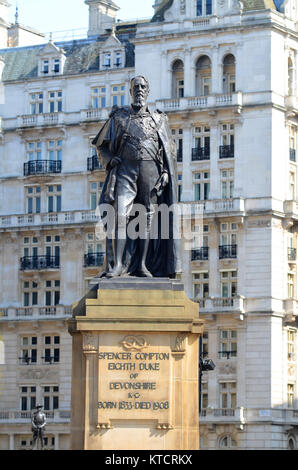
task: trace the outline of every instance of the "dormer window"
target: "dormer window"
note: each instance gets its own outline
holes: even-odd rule
[[[39,63],[38,68],[39,72],[39,76],[43,77],[47,76],[62,75],[65,62],[66,58],[64,50],[55,46],[55,45],[51,40],[47,45],[42,48],[38,54],[39,58]]]
[[[212,0],[196,0],[197,17],[198,16],[203,16],[212,15]]]
[[[112,67],[111,66],[111,55],[110,53],[106,53],[104,56],[104,66],[108,68]]]
[[[48,74],[49,72],[49,62],[48,60],[44,60],[43,63],[43,67],[42,71],[44,74]]]

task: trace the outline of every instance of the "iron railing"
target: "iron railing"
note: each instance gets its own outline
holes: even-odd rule
[[[33,161],[30,161],[26,163],[24,163],[24,176],[37,175],[39,175],[51,173],[61,173],[62,169],[62,162],[59,160],[55,161],[49,160],[37,160]]]
[[[101,252],[96,252],[92,253],[89,253],[84,255],[84,265],[85,267],[96,266],[102,266],[104,262],[105,253]]]
[[[219,147],[219,157],[222,158],[234,158],[234,145],[223,145]]]
[[[223,245],[219,246],[219,259],[232,258],[237,258],[237,245]]]
[[[89,171],[93,171],[98,169],[102,169],[103,168],[101,163],[97,156],[92,156],[87,159],[87,170]]]
[[[210,160],[210,147],[199,147],[195,148],[192,148],[192,161],[209,160]]]
[[[60,268],[60,257],[58,256],[49,256],[46,255],[42,256],[25,256],[20,259],[21,270],[34,270],[51,269],[55,269]]]
[[[200,247],[202,248],[194,249],[192,251],[191,261],[202,260],[208,260],[209,252],[209,247]]]

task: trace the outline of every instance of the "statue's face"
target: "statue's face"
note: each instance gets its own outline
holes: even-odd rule
[[[137,78],[132,82],[131,86],[131,89],[132,103],[137,106],[143,107],[146,103],[149,91],[148,88],[146,81],[143,78],[139,77],[141,78]]]

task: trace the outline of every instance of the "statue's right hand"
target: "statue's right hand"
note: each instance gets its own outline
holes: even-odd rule
[[[119,157],[114,157],[110,162],[110,167],[113,168],[117,165],[121,163],[121,158]]]

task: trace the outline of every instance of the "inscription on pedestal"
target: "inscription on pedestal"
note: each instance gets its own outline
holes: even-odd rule
[[[104,345],[99,346],[98,360],[99,368],[98,420],[105,423],[112,419],[157,419],[169,423],[170,401],[171,355],[169,346],[151,344],[150,337],[129,335],[123,338],[116,334],[109,337],[113,339],[108,347]]]

